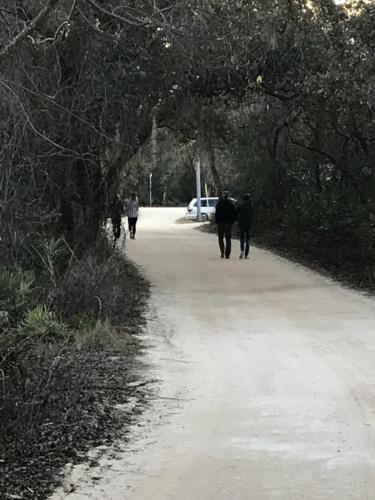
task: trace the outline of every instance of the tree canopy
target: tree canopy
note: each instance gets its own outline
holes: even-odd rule
[[[261,208],[259,218],[267,225],[289,224],[291,232],[332,233],[343,223],[351,238],[360,243],[366,260],[372,240],[374,187],[373,147],[374,67],[373,59],[375,6],[372,2],[350,1],[338,6],[333,0],[158,0],[110,0],[0,0],[0,70],[1,120],[0,161],[2,244],[6,246],[6,254],[13,257],[38,234],[66,236],[71,242],[92,243],[105,216],[108,200],[126,182],[142,191],[151,168],[159,162],[159,202],[184,202],[192,187],[191,163],[197,154],[201,156],[208,188],[215,192],[226,186],[236,191],[250,190]],[[158,134],[158,159],[149,163],[153,122]],[[162,148],[172,149],[168,159]],[[186,185],[179,189],[180,177]]]

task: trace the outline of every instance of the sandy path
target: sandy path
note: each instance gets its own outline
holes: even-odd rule
[[[238,242],[234,243],[232,259],[227,261],[219,259],[215,236],[196,231],[193,224],[175,224],[175,220],[184,215],[184,209],[143,209],[137,240],[128,242],[128,252],[132,259],[141,266],[154,285],[147,336],[150,347],[147,357],[151,364],[151,377],[158,380],[158,396],[133,431],[133,439],[121,452],[106,454],[97,468],[84,471],[76,481],[76,491],[68,495],[57,491],[53,498],[108,500],[259,500],[263,499],[318,500],[375,499],[375,314],[374,301],[341,287],[324,278],[266,252],[255,249],[249,262],[238,261]]]

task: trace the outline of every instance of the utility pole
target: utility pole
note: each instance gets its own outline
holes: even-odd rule
[[[149,199],[150,207],[152,207],[152,175],[153,177],[152,171],[149,175]]]
[[[158,138],[157,135],[157,127],[156,112],[156,108],[153,115],[152,123],[151,140],[152,163],[151,167],[151,171],[149,175],[149,194],[150,208],[152,205],[152,178],[153,174],[152,171],[156,171],[157,166],[158,144],[157,143]]]
[[[201,208],[201,179],[200,162],[200,158],[198,158],[196,166],[196,181],[197,201],[197,221],[200,222],[202,221]]]

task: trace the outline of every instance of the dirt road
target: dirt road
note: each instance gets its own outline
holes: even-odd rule
[[[53,498],[107,500],[256,500],[271,499],[294,500],[318,500],[375,499],[375,314],[374,301],[264,251],[253,249],[250,262],[239,261],[237,241],[230,261],[220,259],[215,236],[196,231],[194,224],[176,224],[175,220],[183,216],[184,209],[143,209],[137,239],[128,243],[128,253],[154,284],[147,338],[149,346],[150,377],[156,380],[157,395],[139,424],[133,428],[130,443],[121,446],[122,451],[105,453],[99,466],[76,473],[75,492],[70,494],[56,493]]]

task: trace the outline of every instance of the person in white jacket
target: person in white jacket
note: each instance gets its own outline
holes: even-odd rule
[[[130,199],[126,200],[125,206],[126,208],[126,214],[128,218],[128,223],[130,235],[130,239],[135,239],[136,229],[139,211],[139,206],[138,199],[135,193],[132,193]]]

